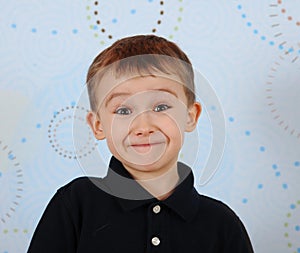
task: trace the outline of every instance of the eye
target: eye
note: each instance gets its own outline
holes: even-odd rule
[[[118,108],[114,113],[116,114],[123,115],[129,115],[131,112],[131,110],[125,107],[120,107],[122,108]]]
[[[165,104],[160,104],[158,105],[154,108],[155,113],[156,112],[159,112],[164,111],[170,108],[171,107]]]

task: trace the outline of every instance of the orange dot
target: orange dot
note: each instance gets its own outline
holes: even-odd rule
[[[289,15],[288,20],[291,21],[292,19],[291,15],[290,17]]]
[[[284,13],[287,11],[284,9],[282,9],[281,12]]]
[[[280,0],[278,0],[278,4],[281,4],[283,2]]]
[[[295,23],[297,24],[295,25],[300,26],[300,22],[299,21]]]

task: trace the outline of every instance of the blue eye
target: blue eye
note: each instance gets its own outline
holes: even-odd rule
[[[131,112],[131,110],[125,107],[121,107],[123,108],[118,108],[115,112],[115,114],[124,115],[129,115]]]
[[[154,108],[155,113],[156,112],[159,112],[164,111],[170,108],[171,107],[165,104],[160,104],[158,105]]]

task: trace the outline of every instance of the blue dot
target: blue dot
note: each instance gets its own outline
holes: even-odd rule
[[[242,203],[246,204],[248,201],[248,199],[247,198],[243,198],[242,201]]]
[[[229,117],[229,121],[232,122],[234,121],[234,118],[233,117]]]
[[[57,35],[58,31],[57,33],[57,30],[52,30],[51,32],[53,35]]]
[[[275,171],[278,167],[277,164],[273,164],[272,167]]]
[[[149,3],[153,2],[153,0],[148,0]]]
[[[300,54],[300,50],[298,50],[299,55]]]
[[[37,29],[35,28],[33,28],[31,29],[32,33],[36,33],[37,31]]]
[[[300,231],[300,226],[298,225],[296,225],[295,229],[296,231]]]
[[[71,106],[75,106],[76,104],[75,100],[74,102],[73,100],[71,103]]]
[[[8,157],[11,161],[12,160],[16,157],[12,154],[9,154]]]
[[[251,22],[247,22],[247,26],[250,27],[252,26],[252,23]]]
[[[117,19],[115,17],[113,20],[112,18],[112,23],[117,23]]]
[[[215,106],[211,106],[211,110],[215,111],[216,109],[216,107]]]
[[[41,128],[41,124],[39,122],[36,126],[36,128]]]
[[[266,150],[264,146],[261,146],[260,149],[261,152],[264,152]]]
[[[246,18],[246,14],[242,14],[242,18]]]
[[[300,248],[297,248],[297,252],[300,253]]]
[[[293,48],[289,48],[288,51],[290,53],[294,51],[294,49]]]
[[[2,177],[2,172],[0,172],[0,177]]]
[[[296,205],[295,204],[291,204],[290,207],[291,209],[295,209],[296,207]]]
[[[237,7],[240,11],[242,9],[242,5],[238,5]]]
[[[96,26],[95,24],[93,27],[93,30],[97,30],[98,28],[97,24]]]
[[[22,143],[25,143],[27,141],[25,137],[24,136],[21,140]]]
[[[16,28],[18,26],[15,24],[11,24],[12,29],[13,28]]]
[[[266,40],[266,37],[265,36],[261,36],[261,40]]]
[[[73,34],[77,34],[78,33],[78,29],[74,29],[72,30]]]
[[[284,183],[282,185],[283,189],[288,189],[288,184]]]
[[[133,8],[130,12],[131,14],[135,14],[136,12],[135,8],[134,10]]]
[[[258,189],[262,189],[263,188],[263,184],[258,184]]]
[[[279,177],[281,174],[278,170],[275,174],[276,177]]]
[[[270,45],[272,46],[275,45],[274,41],[270,41],[269,44]]]
[[[53,115],[55,118],[58,114],[58,112],[56,111],[55,112],[54,110]]]
[[[258,34],[258,30],[256,29],[254,29],[253,32],[254,34]]]
[[[294,164],[294,166],[299,167],[300,166],[300,162],[298,161],[297,160]]]
[[[246,130],[245,133],[246,136],[250,136],[251,134],[252,133],[248,130]]]
[[[279,45],[278,47],[280,50],[284,49],[283,45]]]

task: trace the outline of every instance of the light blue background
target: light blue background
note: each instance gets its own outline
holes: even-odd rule
[[[300,104],[299,100],[300,56],[300,14],[300,1],[255,0],[206,1],[166,0],[161,4],[158,0],[120,1],[103,1],[79,0],[49,1],[45,0],[9,1],[0,0],[0,106],[0,253],[10,253],[25,252],[36,225],[46,205],[56,189],[72,179],[85,173],[74,158],[72,130],[73,108],[81,95],[88,66],[97,54],[117,39],[129,35],[153,32],[174,41],[188,54],[195,68],[207,78],[221,103],[226,123],[226,145],[220,166],[213,178],[204,186],[199,186],[199,177],[209,153],[212,134],[208,115],[217,109],[214,104],[204,104],[205,112],[197,127],[198,150],[191,150],[194,139],[188,137],[181,155],[182,160],[190,161],[191,154],[198,153],[196,161],[192,161],[196,178],[196,186],[201,193],[223,200],[236,211],[245,224],[252,240],[256,253],[300,253]],[[97,156],[99,149],[105,158],[110,155],[102,148],[103,142],[96,145],[90,140],[79,152],[83,158]],[[74,118],[75,122],[83,123],[82,118]]]

